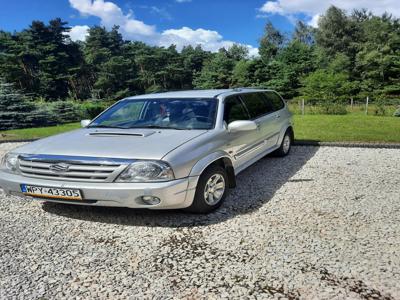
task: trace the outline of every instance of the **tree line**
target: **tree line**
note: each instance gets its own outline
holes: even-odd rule
[[[268,21],[259,42],[259,57],[249,57],[247,49],[239,44],[212,54],[198,47],[186,46],[179,52],[174,45],[167,47],[151,46],[141,42],[124,40],[116,26],[110,30],[100,26],[90,27],[85,42],[73,42],[68,35],[69,29],[67,23],[58,18],[46,24],[40,21],[33,21],[29,28],[13,33],[0,31],[0,76],[3,81],[34,99],[39,99],[43,102],[92,99],[115,100],[131,95],[160,91],[200,88],[259,87],[275,89],[286,98],[304,97],[311,100],[335,102],[346,101],[351,97],[364,97],[368,95],[373,99],[398,99],[400,95],[400,24],[398,19],[388,14],[377,16],[365,10],[356,10],[350,13],[333,6],[322,16],[316,29],[298,21],[292,34],[282,33]]]

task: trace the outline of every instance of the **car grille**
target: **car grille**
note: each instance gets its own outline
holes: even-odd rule
[[[23,176],[45,179],[75,181],[98,182],[112,182],[126,167],[131,162],[127,160],[112,159],[94,158],[83,157],[84,158],[51,156],[44,156],[28,155],[19,157],[19,167],[20,171]]]

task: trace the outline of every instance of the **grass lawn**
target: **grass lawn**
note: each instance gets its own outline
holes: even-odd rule
[[[346,115],[294,115],[295,127],[295,139],[300,140],[331,141],[340,142],[338,141],[383,142],[395,142],[400,143],[400,118],[394,117],[372,116],[368,116],[357,114],[350,114]]]
[[[346,115],[294,115],[295,127],[295,139],[300,140],[328,141],[371,142],[395,142],[400,143],[400,118],[393,117],[369,116],[354,113]],[[44,137],[75,129],[80,127],[80,123],[72,123],[63,125],[41,128],[35,128],[0,131],[0,140],[31,139]]]
[[[3,140],[29,139],[40,138],[72,130],[80,127],[80,123],[70,123],[56,126],[36,128],[18,129],[14,130],[0,131],[0,141]]]

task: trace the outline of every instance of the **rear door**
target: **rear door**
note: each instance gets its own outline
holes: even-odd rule
[[[248,93],[240,95],[249,112],[251,119],[256,122],[259,130],[259,143],[262,147],[260,152],[264,151],[269,148],[274,146],[276,144],[275,137],[276,131],[274,110],[272,105],[263,92],[255,92],[253,93]]]
[[[272,109],[272,113],[271,114],[268,123],[269,128],[270,126],[271,134],[268,138],[268,145],[271,147],[275,146],[279,140],[279,135],[281,130],[284,125],[285,120],[285,116],[284,111],[285,105],[282,98],[274,91],[264,91],[265,99],[268,104]]]

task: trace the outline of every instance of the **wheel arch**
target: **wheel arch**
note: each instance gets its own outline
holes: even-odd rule
[[[294,141],[294,130],[292,125],[291,125],[289,126],[288,126],[285,132],[289,132],[291,135],[292,141]]]
[[[282,128],[279,135],[279,139],[277,144],[280,145],[282,142],[285,135],[287,131],[289,131],[291,135],[292,141],[294,141],[294,129],[292,124],[287,124],[286,126],[282,127]]]
[[[223,152],[217,152],[208,155],[197,162],[193,167],[191,171],[189,176],[200,176],[209,166],[214,165],[218,165],[224,168],[227,174],[229,187],[232,188],[236,187],[236,178],[232,161],[229,155]]]

